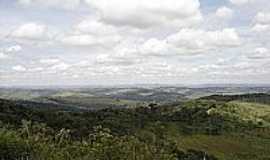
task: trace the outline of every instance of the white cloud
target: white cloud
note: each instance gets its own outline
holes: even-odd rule
[[[6,53],[0,52],[0,60],[3,59],[9,58],[8,57],[8,55],[4,54]]]
[[[252,31],[259,32],[265,32],[269,30],[270,30],[270,25],[262,24],[256,24],[256,25],[252,27]]]
[[[260,54],[264,54],[269,52],[267,48],[262,48],[264,47],[261,48],[257,48],[253,51],[256,51],[254,52]]]
[[[40,59],[39,62],[43,64],[54,64],[60,62],[60,60],[58,59],[52,58],[48,58],[50,59]]]
[[[69,34],[65,34],[64,36],[60,37],[58,37],[59,41],[60,41],[64,44],[76,46],[96,46],[111,47],[115,45],[117,43],[123,38],[116,27],[106,24],[95,19],[92,19],[88,18],[83,20],[79,23],[73,26],[73,32]]]
[[[14,45],[12,46],[11,46],[0,48],[0,59],[5,59],[11,57],[9,55],[14,53],[17,52],[21,51],[22,49],[23,48],[19,45]]]
[[[168,43],[167,44],[166,40],[159,40],[155,38],[152,38],[148,40],[140,47],[140,53],[142,53],[144,55],[168,55],[173,53],[169,51],[169,47],[170,47]]]
[[[183,51],[194,53],[200,52],[204,52],[208,50],[221,48],[222,47],[228,47],[228,48],[232,47],[239,46],[241,42],[240,38],[237,33],[234,29],[227,28],[220,31],[209,31],[190,29],[183,29],[181,30],[177,33],[168,37],[168,43],[172,44],[177,48],[182,50]]]
[[[132,0],[109,0],[111,1],[103,0],[85,0],[89,5],[97,10],[101,17],[101,20],[109,24],[112,24],[118,26],[130,26],[138,28],[145,28],[154,26],[167,25],[168,23],[173,24],[171,23],[177,24],[178,27],[185,26],[189,26],[197,23],[202,19],[200,11],[200,2],[197,0],[165,0],[167,1],[161,0],[150,0],[144,1],[140,0],[136,1]]]
[[[71,76],[73,77],[71,78],[75,78],[76,79],[80,77],[79,75],[75,74]]]
[[[230,0],[231,3],[235,5],[243,5],[249,3],[250,0]]]
[[[70,65],[63,62],[59,62],[61,63],[56,64],[51,67],[50,66],[50,70],[55,71],[62,71],[66,70],[71,67]]]
[[[224,6],[219,8],[216,10],[216,16],[220,18],[227,19],[228,19],[232,18],[233,14],[233,10],[227,7]]]
[[[75,25],[74,29],[77,31],[79,31],[81,33],[91,34],[94,35],[101,35],[105,36],[108,35],[115,34],[117,33],[116,28],[110,25],[106,24],[103,23],[97,20],[89,19],[84,19],[86,20],[82,20],[79,24]]]
[[[255,79],[253,75],[249,78],[247,74],[256,75],[260,70],[266,70],[260,73],[270,73],[269,68],[260,66],[269,66],[269,38],[268,33],[270,29],[268,0],[227,0],[233,3],[226,6],[218,5],[200,7],[200,0],[86,0],[16,0],[20,6],[24,6],[27,17],[22,17],[18,5],[13,8],[2,8],[4,14],[0,14],[0,22],[3,26],[0,30],[1,45],[6,47],[0,49],[1,71],[0,82],[3,76],[12,77],[21,83],[27,81],[35,83],[49,83],[52,79],[62,84],[71,83],[69,78],[77,78],[76,82],[84,82],[89,83],[94,79],[99,83],[107,83],[110,79],[120,83],[120,79],[132,83],[134,78],[139,82],[166,82],[172,80],[187,82],[197,80],[207,82],[216,78],[230,80],[245,76],[244,83],[248,79]],[[14,43],[22,44],[24,50],[20,56],[11,54],[23,50],[20,45],[9,45]],[[15,29],[14,24],[23,24]],[[28,74],[18,74],[13,71],[22,72]],[[75,9],[70,11],[60,9]],[[262,77],[269,80],[269,76]],[[87,3],[87,6],[80,5]]]
[[[14,52],[18,52],[22,50],[22,47],[19,45],[16,45],[12,46],[5,48],[5,52],[9,53]]]
[[[268,49],[263,47],[259,47],[261,48],[255,48],[253,52],[252,51],[252,55],[251,55],[247,58],[254,59],[262,59],[269,58],[270,57],[270,53]]]
[[[78,7],[80,5],[81,1],[82,0],[18,0],[18,3],[21,5],[25,6],[29,6],[46,7],[54,7],[66,9],[74,9]]]
[[[37,67],[29,69],[30,72],[39,72],[44,71],[44,68],[40,67]]]
[[[143,61],[138,57],[138,53],[137,50],[132,49],[128,48],[122,48],[122,49],[117,51],[113,53],[115,54],[102,54],[97,56],[96,59],[96,64],[99,64],[107,66],[128,66],[140,63]]]
[[[27,23],[20,26],[14,30],[11,34],[12,37],[19,38],[31,39],[34,40],[43,39],[47,38],[47,27],[44,25],[31,22],[32,23]]]
[[[18,65],[14,66],[11,68],[15,71],[22,72],[28,71],[27,70],[24,66]]]
[[[255,23],[256,24],[252,27],[252,31],[258,32],[262,32],[262,33],[266,32],[270,30],[270,13],[262,12],[258,12],[255,17],[254,19]]]
[[[106,36],[98,35],[84,34],[81,34],[77,35],[67,35],[61,38],[60,37],[60,41],[64,44],[76,46],[112,46],[112,44],[117,43],[122,38],[118,35],[110,35]]]
[[[73,66],[81,68],[90,66],[92,63],[88,61],[90,60],[83,60],[81,61],[80,61],[77,63],[73,65]]]
[[[140,63],[152,56],[161,57],[175,56],[183,54],[206,53],[211,50],[223,48],[229,48],[238,47],[241,43],[240,38],[237,33],[234,29],[227,28],[222,30],[214,31],[208,31],[197,29],[182,29],[178,32],[174,34],[168,36],[163,39],[152,38],[137,42],[132,42],[134,41],[123,43],[118,45],[112,50],[110,54],[105,54],[98,56],[97,61],[98,63],[119,64],[131,65]]]
[[[129,65],[138,64],[144,62],[143,60],[148,60],[150,56],[161,57],[176,56],[181,54],[206,53],[212,50],[223,48],[223,49],[237,47],[241,44],[240,38],[237,33],[234,29],[227,28],[222,30],[214,31],[208,31],[197,29],[182,29],[178,32],[162,39],[152,38],[137,42],[128,42],[117,45],[112,51],[109,51],[109,54],[103,54],[97,57],[97,62],[101,64],[108,64]]]
[[[255,20],[257,23],[264,24],[270,24],[270,13],[258,12],[256,16],[255,15]]]
[[[96,38],[90,35],[71,35],[73,36],[68,36],[64,37],[61,41],[65,44],[71,45],[86,46],[98,44],[97,43]]]

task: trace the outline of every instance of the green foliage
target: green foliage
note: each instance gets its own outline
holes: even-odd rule
[[[251,93],[251,94],[233,95],[213,95],[205,97],[200,98],[200,99],[207,100],[214,100],[220,102],[240,101],[245,102],[259,103],[264,104],[270,104],[270,96],[269,94],[261,93]]]
[[[35,124],[24,120],[21,127],[17,130],[10,130],[3,128],[0,131],[0,155],[1,159],[20,159],[47,160],[80,160],[84,159],[103,160],[118,160],[122,159],[139,160],[150,160],[154,159],[163,160],[175,160],[180,157],[185,157],[185,160],[193,159],[190,157],[198,157],[202,158],[204,155],[197,151],[189,152],[186,153],[182,151],[178,150],[177,146],[173,142],[165,140],[164,136],[151,133],[143,140],[135,136],[114,136],[109,129],[104,128],[100,126],[94,127],[94,132],[87,137],[83,137],[80,141],[71,139],[70,131],[66,129],[62,129],[51,136],[46,134],[52,130],[44,125]]]
[[[5,128],[1,128],[0,131],[0,154],[2,159],[14,160],[19,158],[28,156],[28,154],[31,149],[27,141],[25,141],[19,137],[17,133],[13,131],[8,130]]]

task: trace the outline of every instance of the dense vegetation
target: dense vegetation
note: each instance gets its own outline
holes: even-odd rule
[[[251,102],[266,104],[270,104],[270,96],[269,94],[259,93],[256,94],[252,93],[254,94],[250,94],[234,95],[213,95],[205,97],[200,98],[206,100],[213,100],[226,102],[238,100],[238,101]]]
[[[57,132],[45,125],[39,124],[31,124],[31,122],[23,121],[22,127],[17,130],[9,129],[3,127],[0,131],[0,153],[2,159],[35,159],[33,160],[42,159],[64,160],[71,159],[114,159],[165,159],[201,159],[204,157],[208,159],[216,159],[213,157],[209,156],[202,152],[191,150],[185,152],[178,150],[176,145],[168,140],[162,139],[165,137],[158,137],[161,135],[156,135],[149,133],[150,138],[146,140],[142,140],[135,136],[113,136],[109,129],[104,129],[100,126],[94,128],[94,132],[85,137],[81,140],[73,140],[70,135],[70,130],[66,129],[63,129]]]
[[[217,99],[207,98],[166,105],[148,104],[150,105],[133,108],[114,109],[110,108],[99,110],[85,111],[87,110],[71,110],[64,107],[55,107],[37,106],[36,108],[32,102],[20,101],[0,100],[0,119],[1,123],[0,136],[0,158],[5,159],[31,159],[35,160],[88,159],[120,159],[143,160],[161,159],[198,160],[204,159],[211,160],[217,159],[228,160],[257,160],[270,159],[270,132],[269,128],[270,120],[270,106],[254,103],[250,103],[234,101],[217,101],[218,97],[214,97]]]

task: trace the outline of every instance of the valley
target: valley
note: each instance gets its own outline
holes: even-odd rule
[[[161,159],[198,160],[202,159],[213,160],[255,160],[264,160],[270,158],[270,116],[269,91],[267,87],[263,88],[191,88],[165,87],[151,88],[101,88],[59,89],[1,89],[0,108],[0,154],[5,159],[17,159],[21,157],[32,159],[120,159],[142,160]]]

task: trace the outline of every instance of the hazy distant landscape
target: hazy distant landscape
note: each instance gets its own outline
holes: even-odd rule
[[[92,88],[83,87],[71,88],[60,87],[56,89],[49,88],[45,89],[39,89],[7,88],[2,88],[0,94],[0,98],[20,101],[21,100],[33,102],[46,104],[47,105],[51,104],[56,105],[63,107],[67,107],[90,110],[93,109],[97,109],[112,108],[116,109],[123,108],[129,108],[136,107],[142,105],[146,105],[150,103],[155,103],[162,104],[178,102],[202,97],[215,94],[224,95],[244,94],[255,93],[269,93],[270,87],[265,86],[255,87],[247,87],[243,86],[235,87],[209,87],[205,86],[199,87],[182,87],[162,86],[162,85],[158,87],[149,85],[148,87],[133,87],[131,86],[126,88],[117,86],[116,87],[108,88],[105,87],[99,88],[92,87]]]

